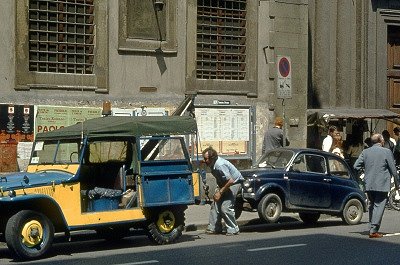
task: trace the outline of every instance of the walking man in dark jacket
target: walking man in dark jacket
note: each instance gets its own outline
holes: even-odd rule
[[[280,117],[276,117],[274,124],[274,127],[270,129],[265,132],[264,137],[262,149],[262,154],[264,154],[270,150],[284,146],[284,139],[283,130],[282,128],[284,124],[284,120]],[[286,137],[286,141],[285,145],[288,146],[290,143],[288,139]]]

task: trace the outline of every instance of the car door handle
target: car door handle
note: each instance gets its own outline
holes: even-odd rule
[[[324,178],[323,181],[326,182],[330,183],[332,180],[328,178]]]

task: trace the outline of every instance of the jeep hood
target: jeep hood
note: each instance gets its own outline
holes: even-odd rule
[[[57,183],[71,179],[73,176],[71,173],[59,171],[42,171],[34,173],[20,172],[10,174],[0,175],[0,188],[4,191],[12,189],[18,189],[23,187],[26,188],[38,186],[48,185],[53,183]]]

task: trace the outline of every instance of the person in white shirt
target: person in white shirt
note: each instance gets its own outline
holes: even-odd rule
[[[336,132],[337,130],[336,126],[330,126],[328,130],[328,134],[327,135],[324,139],[322,145],[322,150],[330,153],[333,142],[333,136]]]

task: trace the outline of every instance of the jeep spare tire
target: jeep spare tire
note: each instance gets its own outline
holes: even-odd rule
[[[147,228],[148,232],[148,236],[150,240],[160,245],[173,243],[181,236],[184,229],[184,225],[185,217],[184,212],[187,207],[176,207],[172,208],[168,208],[154,209],[148,210],[146,217],[149,221]]]

